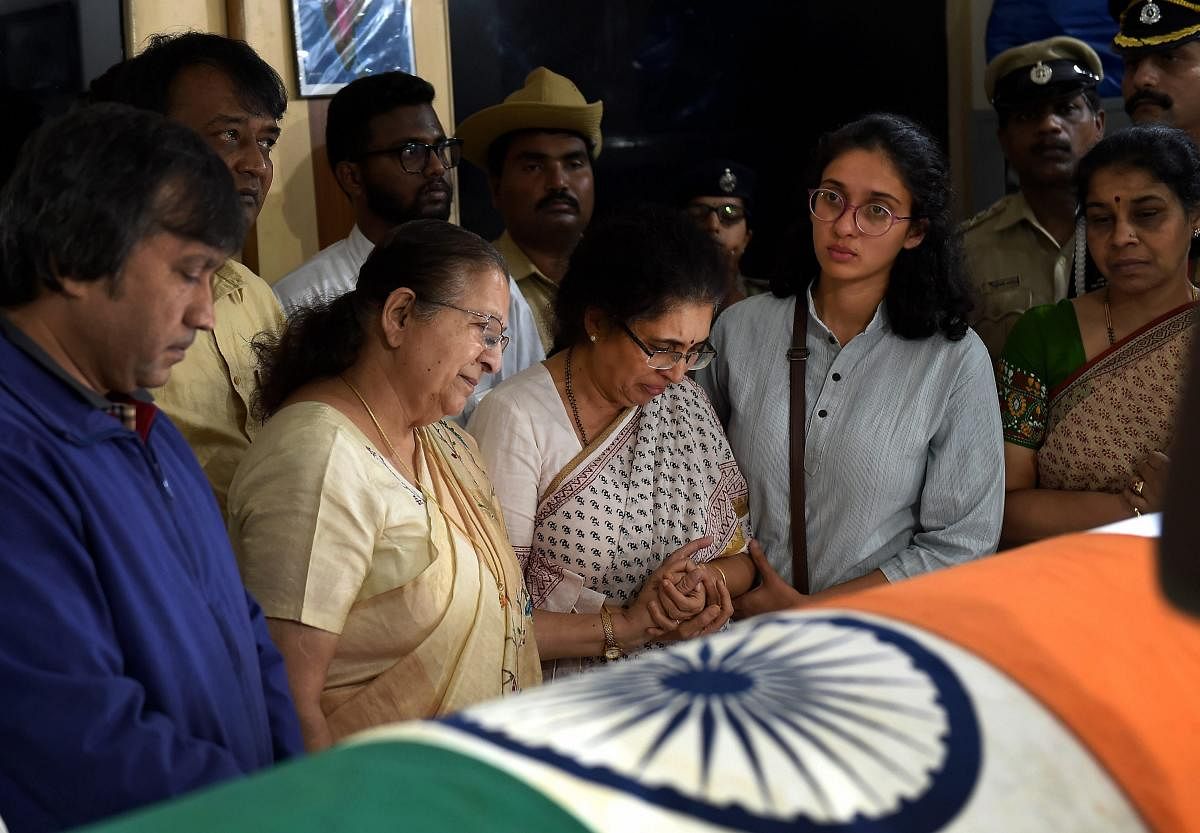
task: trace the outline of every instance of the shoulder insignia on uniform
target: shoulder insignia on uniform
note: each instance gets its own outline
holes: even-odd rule
[[[963,232],[969,231],[989,219],[1001,213],[1007,206],[1008,201],[1006,197],[999,200],[988,207],[963,222],[961,228]]]

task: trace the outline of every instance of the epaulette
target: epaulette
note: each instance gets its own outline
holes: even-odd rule
[[[973,229],[977,226],[1004,211],[1008,203],[1006,196],[963,222],[960,230],[964,233]]]

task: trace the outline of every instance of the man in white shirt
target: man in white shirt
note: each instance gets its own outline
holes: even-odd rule
[[[374,248],[395,226],[420,218],[449,219],[452,194],[447,172],[460,160],[461,141],[446,136],[432,105],[435,89],[423,79],[401,72],[390,72],[361,78],[342,88],[330,102],[326,130],[326,145],[329,162],[340,187],[351,201],[356,221],[348,237],[331,245],[275,284],[274,290],[289,318],[312,303],[331,300],[353,289],[361,266]],[[508,324],[511,340],[501,371],[482,380],[459,418],[464,423],[478,401],[492,386],[545,357],[531,310],[511,277]]]

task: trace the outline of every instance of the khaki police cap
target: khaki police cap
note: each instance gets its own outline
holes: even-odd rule
[[[1096,52],[1084,42],[1067,36],[1059,36],[1007,49],[996,56],[987,66],[984,82],[986,96],[997,110],[1012,109],[1033,102],[1094,88],[1103,78],[1102,64]]]

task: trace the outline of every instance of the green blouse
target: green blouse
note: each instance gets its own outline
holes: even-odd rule
[[[1074,306],[1071,300],[1065,299],[1057,303],[1033,307],[1021,316],[1011,332],[995,367],[1005,441],[1035,450],[1041,446],[1046,433],[1050,393],[1084,364],[1086,359]]]

